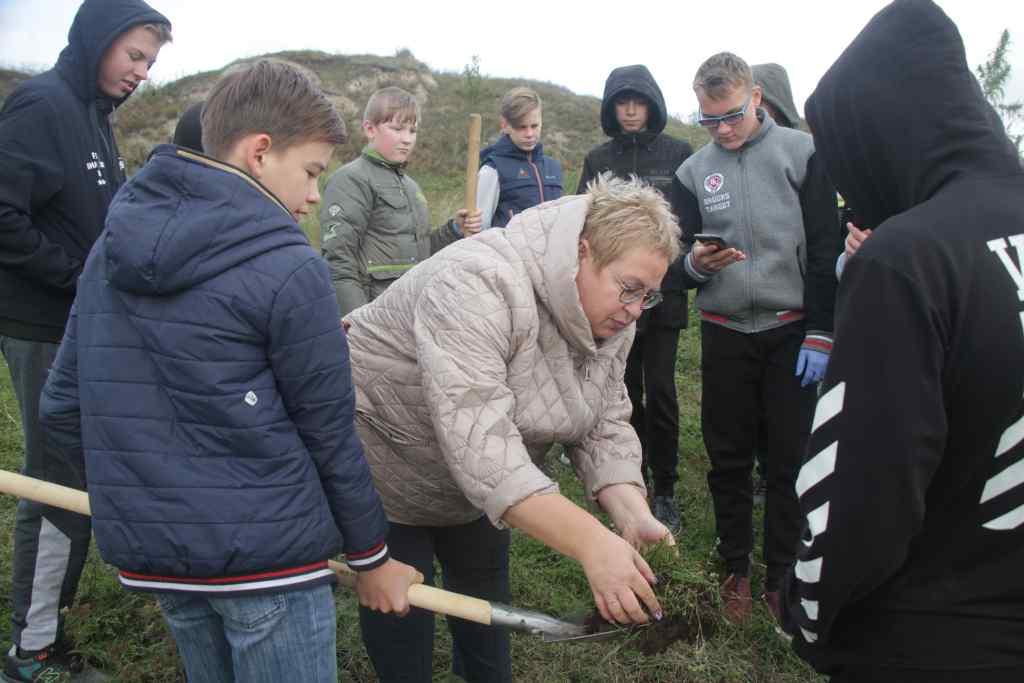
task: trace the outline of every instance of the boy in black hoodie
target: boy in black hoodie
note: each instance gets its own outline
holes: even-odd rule
[[[678,404],[674,370],[680,329],[687,327],[687,295],[680,276],[681,261],[671,265],[661,285],[664,301],[643,313],[637,324],[637,334],[627,361],[625,380],[633,408],[631,423],[641,439],[645,480],[649,469],[653,480],[652,513],[675,534],[680,530],[681,520],[674,496],[678,461]],[[583,194],[589,182],[600,173],[610,171],[623,179],[634,175],[657,188],[673,205],[673,212],[678,216],[675,170],[693,153],[690,144],[663,133],[667,120],[667,111],[661,90],[645,65],[631,65],[614,69],[607,78],[601,109],[601,125],[609,141],[592,149],[586,157],[576,193]]]
[[[949,18],[930,0],[898,0],[877,14],[823,77],[805,108],[818,154],[842,194],[874,232],[846,266],[839,288],[834,347],[814,419],[809,452],[795,485],[805,522],[797,562],[786,583],[786,601],[797,652],[834,681],[915,681],[1024,681],[1024,295],[1024,174],[966,62],[961,36]]]
[[[69,42],[53,68],[20,84],[5,101],[0,114],[0,348],[9,368],[20,407],[25,444],[24,474],[80,487],[85,481],[47,448],[38,421],[39,396],[62,335],[85,258],[103,227],[108,205],[124,179],[124,163],[119,154],[108,117],[148,76],[162,46],[171,39],[169,20],[140,0],[87,0],[80,6],[69,32]],[[69,656],[61,631],[60,610],[72,602],[88,548],[90,531],[89,518],[23,500],[19,504],[15,528],[11,595],[14,644],[7,655],[3,678],[8,681],[54,680],[60,675],[81,670],[80,658]]]

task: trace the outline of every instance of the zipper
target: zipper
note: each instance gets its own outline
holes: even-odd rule
[[[545,202],[544,194],[543,181],[540,175],[538,167],[534,163],[532,158],[533,150],[527,153],[527,162],[531,167],[537,180],[540,197],[540,203]]]
[[[744,213],[749,240],[749,253],[750,265],[747,269],[747,278],[748,298],[750,302],[750,321],[753,332],[758,330],[756,314],[757,308],[754,281],[754,274],[755,270],[753,266],[755,262],[754,251],[754,238],[753,220],[750,214],[751,204],[749,200],[745,202]],[[746,151],[741,149],[738,154],[737,159],[743,191],[738,196],[749,197],[746,185],[748,180],[746,169],[742,162]]]

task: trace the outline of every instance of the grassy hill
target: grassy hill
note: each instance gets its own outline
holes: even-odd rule
[[[599,125],[600,98],[575,94],[564,87],[544,82],[479,76],[470,64],[462,74],[433,71],[406,50],[391,57],[367,55],[334,55],[316,51],[290,51],[265,56],[296,64],[314,75],[344,117],[350,133],[350,141],[337,152],[336,160],[345,162],[357,154],[364,142],[360,129],[361,114],[371,92],[391,84],[413,92],[421,103],[423,114],[418,145],[410,165],[410,173],[443,176],[463,173],[466,147],[466,118],[472,111],[483,115],[484,145],[498,137],[498,101],[506,91],[517,85],[528,85],[538,91],[544,103],[544,144],[546,153],[561,161],[566,172],[576,178],[585,152],[606,139]],[[176,121],[189,104],[204,99],[224,69],[195,74],[157,86],[146,84],[114,115],[119,145],[132,171],[142,164],[153,145],[170,141]],[[690,141],[696,148],[708,140],[702,129],[671,119],[666,131]],[[27,74],[0,68],[0,102]]]

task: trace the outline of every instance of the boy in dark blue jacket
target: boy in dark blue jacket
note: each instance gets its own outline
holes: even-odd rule
[[[298,69],[264,60],[233,71],[215,86],[202,113],[204,155],[169,145],[158,147],[144,168],[114,197],[105,231],[87,260],[63,342],[41,399],[41,418],[63,457],[86,467],[96,542],[104,559],[118,568],[125,588],[155,592],[176,640],[190,681],[336,681],[335,614],[327,559],[342,550],[357,573],[360,601],[370,608],[404,613],[414,569],[390,559],[385,543],[387,523],[353,424],[354,402],[346,342],[326,265],[311,248],[296,222],[319,200],[317,180],[345,135],[344,124],[322,92]]]
[[[562,194],[562,169],[558,161],[544,154],[540,139],[542,127],[542,105],[539,95],[530,88],[518,87],[506,93],[501,102],[500,121],[502,136],[495,144],[481,151],[481,165],[478,175],[477,207],[482,213],[482,228],[505,227],[515,214],[538,204],[560,198]]]

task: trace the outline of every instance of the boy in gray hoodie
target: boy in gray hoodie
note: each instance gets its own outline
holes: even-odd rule
[[[702,319],[702,430],[711,465],[708,481],[714,504],[721,556],[726,568],[721,591],[727,618],[744,621],[751,612],[750,555],[753,548],[751,472],[755,445],[766,454],[768,487],[765,514],[764,554],[767,570],[763,598],[774,615],[779,618],[779,586],[795,555],[800,519],[794,486],[811,421],[816,383],[823,377],[830,351],[835,283],[833,268],[838,249],[835,233],[835,193],[822,169],[816,164],[810,135],[779,126],[761,107],[763,90],[755,84],[750,67],[734,54],[721,53],[708,59],[698,71],[693,85],[700,105],[700,121],[714,140],[689,158],[676,173],[682,185],[680,213],[685,242],[694,245],[685,259],[685,277],[698,291],[696,303]],[[710,234],[722,242],[698,241],[697,234]]]

